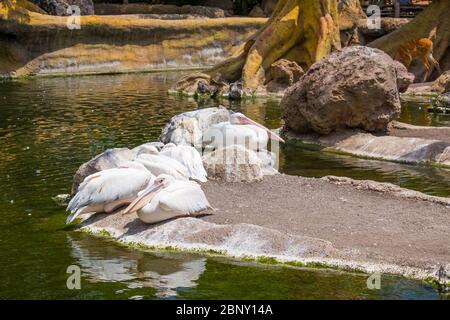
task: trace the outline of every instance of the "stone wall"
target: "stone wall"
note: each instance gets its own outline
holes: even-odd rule
[[[213,65],[223,60],[248,37],[259,29],[266,20],[249,18],[199,19],[177,20],[141,19],[134,16],[91,16],[81,17],[81,29],[69,30],[66,25],[67,17],[50,16],[26,11],[16,14],[3,14],[0,10],[0,75],[23,76],[33,74],[60,74],[105,73],[175,69],[183,69]]]

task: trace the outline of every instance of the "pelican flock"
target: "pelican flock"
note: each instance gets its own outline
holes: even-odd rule
[[[146,143],[131,150],[134,155],[134,159],[122,163],[115,168],[103,170],[87,176],[80,185],[76,193],[69,203],[67,209],[70,213],[65,223],[70,223],[79,216],[88,213],[111,213],[122,207],[126,207],[122,214],[136,213],[140,220],[150,224],[185,216],[197,216],[202,214],[211,207],[199,183],[207,182],[207,173],[204,167],[201,154],[197,148],[187,143],[157,142]],[[241,113],[231,113],[228,121],[212,122],[200,130],[203,150],[213,150],[235,144],[240,144],[256,152],[258,157],[262,157],[261,164],[272,166],[274,161],[274,154],[267,150],[267,146],[269,139],[280,142],[284,142],[282,138],[264,126],[250,119]],[[204,117],[205,109],[200,111]]]

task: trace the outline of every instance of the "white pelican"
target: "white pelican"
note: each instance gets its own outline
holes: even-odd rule
[[[76,194],[68,204],[67,210],[71,212],[66,221],[67,224],[71,223],[76,217],[82,214],[96,212],[105,212],[109,213],[122,206],[131,203],[137,196],[139,192],[147,187],[155,178],[142,164],[129,161],[119,168],[107,169],[96,173],[86,177],[80,185]]]
[[[177,217],[193,215],[211,207],[204,193],[199,184],[193,181],[186,181],[176,180],[173,176],[162,174],[155,179],[154,184],[149,187],[140,193],[138,197],[125,209],[124,214],[136,212],[141,221],[148,223],[155,223],[170,219]]]
[[[172,158],[165,155],[160,154],[156,147],[152,146],[149,146],[139,154],[135,160],[136,161],[144,165],[144,167],[156,176],[163,174],[167,174],[181,180],[188,180],[190,176],[187,168],[177,160]]]
[[[178,161],[187,168],[190,178],[203,182],[207,182],[207,173],[204,168],[202,159],[200,154],[197,149],[191,146],[187,146],[183,145],[181,146],[177,146],[173,143],[168,143],[162,149],[159,154],[172,158]]]
[[[232,113],[229,122],[224,122],[213,125],[207,130],[203,136],[203,145],[210,146],[216,149],[223,147],[229,146],[234,144],[243,145],[252,150],[261,150],[266,149],[269,138],[276,141],[285,143],[283,139],[264,126],[250,119],[241,113]]]

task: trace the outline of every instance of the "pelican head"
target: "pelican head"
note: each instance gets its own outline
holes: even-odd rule
[[[165,174],[161,174],[154,180],[153,184],[148,187],[125,209],[124,214],[128,214],[137,211],[147,205],[152,200],[156,193],[157,193],[168,186],[175,181],[175,177]]]
[[[155,178],[154,184],[158,184],[162,186],[162,188],[164,188],[168,186],[175,181],[175,177],[172,176],[167,174],[162,174]]]
[[[230,114],[230,123],[234,125],[253,125],[258,127],[266,131],[269,137],[273,140],[278,141],[284,143],[285,141],[279,136],[266,127],[254,121],[243,114],[238,112]]]

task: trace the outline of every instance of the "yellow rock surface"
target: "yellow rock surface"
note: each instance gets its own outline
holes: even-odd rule
[[[13,74],[20,76],[35,74],[61,74],[106,73],[157,70],[162,69],[183,69],[213,65],[229,57],[234,50],[265,23],[266,19],[256,18],[193,19],[177,20],[142,19],[132,15],[122,16],[81,16],[80,21],[80,29],[71,30],[67,27],[68,17],[51,16],[25,10],[11,1],[11,5],[4,3],[0,4],[0,45],[0,74]]]

